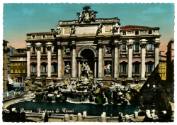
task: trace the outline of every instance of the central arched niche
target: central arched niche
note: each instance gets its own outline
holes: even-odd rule
[[[87,62],[89,66],[93,73],[94,71],[94,56],[95,58],[94,52],[90,49],[85,49],[83,50],[82,50],[80,54],[81,60],[81,65],[83,62]]]

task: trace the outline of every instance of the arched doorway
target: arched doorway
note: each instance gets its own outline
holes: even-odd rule
[[[91,71],[94,73],[94,63],[95,65],[94,58],[95,56],[93,51],[90,49],[85,49],[83,50],[82,50],[80,54],[81,60],[81,64],[86,63],[89,65]]]

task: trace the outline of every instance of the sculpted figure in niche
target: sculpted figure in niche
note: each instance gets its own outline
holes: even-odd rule
[[[111,54],[111,47],[106,47],[105,53],[107,54]]]
[[[85,76],[88,78],[90,74],[91,71],[89,66],[87,62],[83,62],[81,72],[82,70],[82,74],[80,75]]]
[[[111,64],[109,62],[106,66],[105,64],[104,71],[105,69],[105,74],[109,74],[107,75],[111,74]]]
[[[68,62],[65,66],[65,72],[66,74],[70,74],[70,72],[71,68],[69,63]]]

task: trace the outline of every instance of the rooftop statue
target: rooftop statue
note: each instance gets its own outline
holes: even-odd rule
[[[96,18],[97,11],[91,10],[90,6],[85,6],[84,8],[83,6],[83,11],[81,12],[77,12],[78,20],[79,23],[86,23],[95,22]]]
[[[59,27],[57,27],[56,31],[60,36],[61,32],[61,28]]]
[[[74,24],[72,27],[71,25],[71,30],[70,34],[73,35],[74,35],[76,30]]]
[[[120,31],[120,25],[121,24],[117,23],[113,26],[112,32],[115,33],[119,33]]]
[[[97,35],[101,33],[102,33],[102,29],[103,25],[104,24],[100,23],[97,29],[96,34]]]

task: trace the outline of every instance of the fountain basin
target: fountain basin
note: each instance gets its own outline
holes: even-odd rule
[[[87,103],[78,103],[62,102],[58,103],[44,102],[36,102],[28,101],[24,101],[22,102],[18,102],[20,103],[13,104],[8,107],[8,109],[17,108],[15,109],[19,110],[22,108],[24,108],[24,110],[29,110],[33,112],[37,112],[46,110],[51,111],[55,113],[62,114],[66,113],[70,114],[74,114],[81,113],[85,111],[87,111],[87,115],[92,116],[99,116],[103,113],[101,112],[106,112],[107,116],[117,116],[119,112],[122,112],[124,114],[132,114],[136,111],[138,110],[138,106],[134,105],[114,105],[110,104],[102,105]]]

